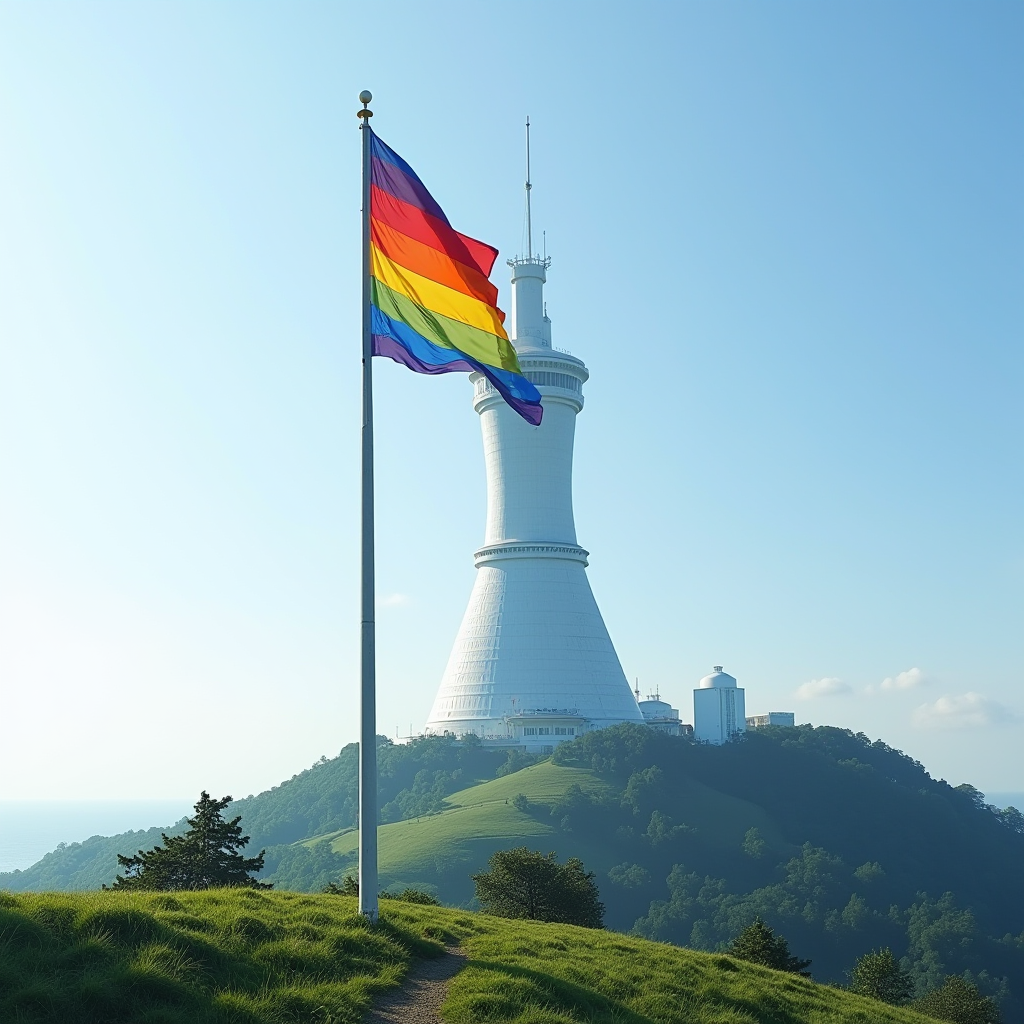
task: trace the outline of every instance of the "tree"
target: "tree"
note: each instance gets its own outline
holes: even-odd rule
[[[421,890],[407,887],[400,892],[394,893],[386,891],[379,892],[379,899],[396,901],[431,906],[441,906],[440,901],[431,894]]]
[[[799,974],[805,977],[810,977],[810,973],[805,969],[810,966],[811,961],[798,959],[790,954],[788,943],[783,936],[776,936],[773,930],[758,916],[750,925],[739,934],[726,951],[729,955],[770,968]]]
[[[392,900],[423,905],[440,906],[440,901],[432,895],[423,891],[407,887],[399,893],[393,893],[385,890],[378,893],[378,900]],[[359,897],[359,882],[353,875],[346,875],[340,885],[333,882],[327,884],[321,891],[326,894]]]
[[[850,975],[852,991],[895,1005],[901,1005],[909,999],[914,987],[912,978],[895,957],[891,949],[885,947],[865,954],[858,958]]]
[[[766,844],[758,828],[752,826],[745,834],[742,846],[743,852],[754,859],[760,859],[764,854]]]
[[[489,860],[490,871],[471,876],[476,886],[476,896],[485,912],[501,917],[571,924],[594,928],[603,928],[604,905],[599,901],[599,892],[592,872],[586,872],[580,859],[570,857],[563,866],[558,864],[554,852],[545,855],[523,847],[494,853]]]
[[[997,809],[994,811],[995,815],[1000,822],[1011,831],[1019,835],[1024,835],[1024,814],[1014,806],[1009,806],[1003,809]]]
[[[216,887],[246,887],[264,889],[272,888],[271,883],[261,882],[250,876],[263,868],[264,850],[257,857],[245,858],[239,851],[249,843],[251,837],[242,835],[239,815],[227,822],[221,813],[232,800],[231,796],[213,800],[205,790],[195,805],[195,816],[187,820],[189,828],[183,835],[170,837],[162,833],[163,845],[130,857],[118,855],[118,865],[127,869],[124,875],[117,875],[112,889],[175,890],[198,890]]]
[[[1000,1024],[1000,1016],[997,1005],[991,998],[982,996],[976,986],[962,977],[954,976],[947,977],[943,985],[914,1002],[913,1008],[924,1014],[940,1020],[949,1021],[959,1024]]]
[[[328,883],[322,890],[325,894],[350,896],[354,897],[358,897],[359,893],[359,884],[357,879],[353,876],[349,874],[344,877],[343,881],[340,885],[333,882]]]

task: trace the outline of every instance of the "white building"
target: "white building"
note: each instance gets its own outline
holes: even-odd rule
[[[746,724],[748,729],[754,729],[763,728],[769,726],[784,726],[791,727],[795,726],[795,713],[791,712],[768,712],[770,713],[760,715],[750,716],[746,717]]]
[[[681,723],[678,710],[672,707],[668,702],[661,700],[660,693],[648,695],[646,699],[641,702],[639,688],[634,693],[644,720],[648,727],[670,735],[681,736],[688,732],[690,727]]]
[[[477,580],[425,729],[428,734],[478,734],[481,738],[541,748],[589,731],[624,722],[645,721],[626,679],[585,574],[589,555],[577,542],[572,505],[572,461],[576,417],[584,405],[582,389],[590,374],[581,360],[551,347],[551,322],[547,316],[542,293],[550,260],[530,256],[511,261],[513,300],[509,331],[523,371],[543,395],[543,424],[533,427],[512,410],[481,374],[469,375],[475,387],[474,406],[482,426],[487,484],[487,515],[484,545],[475,553]]]
[[[744,689],[738,687],[736,679],[723,671],[722,666],[715,666],[713,673],[701,679],[698,686],[694,691],[694,738],[696,742],[715,744],[725,743],[746,730],[745,703]]]

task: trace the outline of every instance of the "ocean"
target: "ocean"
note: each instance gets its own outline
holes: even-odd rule
[[[0,801],[0,872],[28,868],[61,843],[79,842],[96,835],[111,836],[132,830],[171,825],[192,811],[194,800],[179,800],[33,801]]]

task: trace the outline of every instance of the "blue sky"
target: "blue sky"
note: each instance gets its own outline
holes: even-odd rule
[[[357,737],[359,156],[356,93],[374,91],[375,129],[417,169],[457,227],[513,254],[523,248],[522,120],[534,121],[534,218],[553,258],[547,295],[556,344],[584,358],[593,374],[577,429],[576,518],[594,589],[627,674],[691,715],[690,690],[715,663],[746,686],[748,712],[795,709],[799,720],[848,726],[907,751],[937,776],[996,790],[1024,789],[1022,434],[1024,215],[1024,9],[1014,3],[388,3],[0,3],[0,572],[1,798],[172,798],[260,791]],[[417,730],[426,717],[469,595],[484,518],[483,456],[465,377],[425,378],[379,360],[376,373],[380,732]],[[505,266],[495,272],[507,308]]]

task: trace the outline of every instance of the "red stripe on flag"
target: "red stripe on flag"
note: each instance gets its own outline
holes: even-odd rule
[[[447,286],[496,307],[498,297],[497,288],[475,268],[468,267],[444,253],[394,229],[380,220],[371,218],[371,240],[377,249],[401,266],[428,279]]]
[[[488,277],[498,254],[498,250],[484,243],[457,232],[443,221],[389,194],[376,186],[371,187],[371,217],[381,221],[396,230],[443,253],[455,260],[479,271],[484,277]]]

